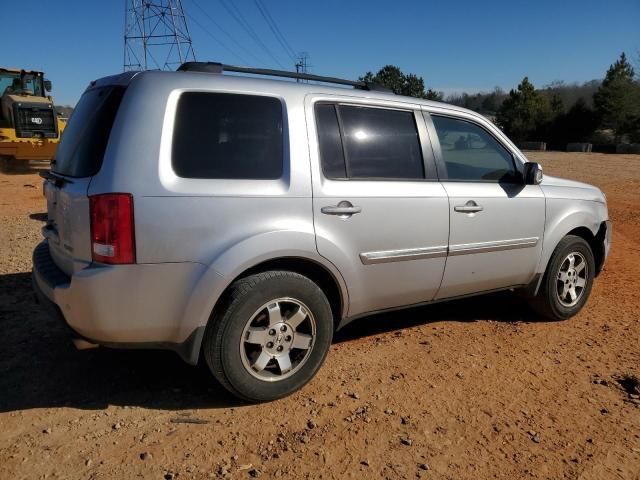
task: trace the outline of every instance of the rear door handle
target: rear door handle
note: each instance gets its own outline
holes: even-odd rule
[[[326,206],[321,208],[321,212],[328,215],[349,216],[362,212],[362,207],[353,205],[347,201],[341,201],[335,206]]]
[[[479,212],[483,210],[483,206],[478,205],[475,201],[471,200],[464,205],[462,205],[454,206],[454,211],[462,213],[474,213]]]

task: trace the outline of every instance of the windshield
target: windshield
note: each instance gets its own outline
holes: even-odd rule
[[[43,82],[42,73],[26,73],[22,74],[18,72],[14,72],[0,71],[0,95],[9,94],[16,94],[21,95],[26,94],[38,96],[44,96]]]

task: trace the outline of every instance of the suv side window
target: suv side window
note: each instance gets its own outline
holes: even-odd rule
[[[494,137],[481,127],[471,122],[444,116],[431,115],[439,141],[443,160],[446,165],[448,180],[459,181],[504,182],[514,182],[518,177],[512,156]]]
[[[172,167],[177,175],[184,178],[215,179],[279,179],[283,172],[283,115],[281,101],[272,97],[235,94],[200,92],[185,92],[180,97],[177,107],[173,136],[172,155]]]
[[[315,106],[322,168],[325,177],[337,179],[424,179],[424,166],[420,142],[413,112],[369,107],[351,106],[320,103]]]

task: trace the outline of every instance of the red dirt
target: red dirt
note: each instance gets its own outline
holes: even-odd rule
[[[528,156],[543,163],[545,172],[597,184],[606,192],[614,228],[613,250],[603,273],[598,278],[588,304],[579,315],[566,322],[546,322],[527,310],[516,296],[505,293],[364,318],[339,333],[323,368],[307,387],[289,398],[268,404],[247,406],[236,401],[214,382],[205,369],[188,367],[171,352],[98,350],[75,351],[62,327],[47,318],[33,302],[30,284],[30,253],[40,237],[44,207],[39,178],[33,173],[0,176],[0,428],[0,478],[253,478],[402,478],[467,479],[499,478],[640,479],[640,402],[629,381],[626,392],[618,381],[624,375],[640,377],[640,156],[624,155],[537,153]]]

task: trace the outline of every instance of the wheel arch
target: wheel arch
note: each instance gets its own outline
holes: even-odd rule
[[[567,233],[565,236],[572,235],[582,238],[589,244],[594,255],[595,265],[596,266],[595,273],[596,277],[600,273],[604,264],[605,256],[605,247],[606,223],[602,222],[598,230],[595,234],[588,228],[583,226],[575,228]]]
[[[347,303],[340,284],[335,275],[326,266],[312,259],[303,257],[278,257],[263,261],[247,269],[230,282],[221,298],[228,289],[231,284],[240,279],[250,275],[272,270],[282,270],[298,273],[310,279],[316,283],[327,296],[330,304],[334,320],[334,326],[337,326],[345,314],[345,310]]]
[[[219,255],[210,264],[198,282],[188,302],[176,334],[177,339],[189,338],[195,331],[199,332],[190,346],[189,363],[197,363],[204,330],[213,314],[220,305],[233,282],[248,275],[269,270],[286,270],[305,275],[318,284],[327,296],[331,306],[335,327],[346,314],[349,304],[349,296],[346,284],[341,274],[336,267],[315,251],[315,235],[305,232],[282,231],[258,235],[247,239]],[[283,244],[289,248],[283,249]]]
[[[606,257],[605,250],[606,221],[594,221],[593,215],[585,211],[577,210],[557,218],[552,222],[548,222],[545,230],[542,253],[540,259],[537,270],[536,283],[533,289],[534,294],[537,294],[542,279],[547,269],[553,253],[560,242],[564,238],[568,235],[574,235],[584,239],[589,245],[593,251],[596,264],[596,275],[598,275],[602,269]]]

